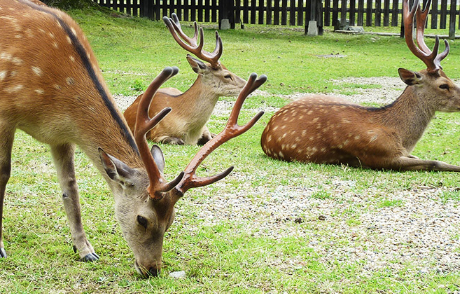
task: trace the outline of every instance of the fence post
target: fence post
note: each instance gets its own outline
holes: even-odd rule
[[[322,0],[313,0],[311,1],[307,1],[306,10],[306,21],[305,34],[309,35],[310,36],[322,35],[323,33],[322,22]]]
[[[451,39],[455,39],[455,27],[457,14],[456,12],[457,0],[451,0],[450,13],[449,33],[449,38]]]
[[[234,4],[234,0],[230,0],[232,1],[219,1],[219,29],[235,29],[235,20],[234,15],[235,9]]]

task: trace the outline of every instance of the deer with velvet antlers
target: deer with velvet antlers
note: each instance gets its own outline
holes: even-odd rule
[[[417,159],[411,153],[436,111],[455,112],[460,110],[460,89],[443,72],[440,63],[449,53],[449,44],[445,40],[445,50],[438,54],[439,38],[436,39],[433,51],[428,48],[423,39],[424,28],[429,10],[430,0],[422,11],[418,0],[414,1],[413,7],[409,10],[408,0],[403,0],[403,14],[405,30],[405,40],[412,53],[425,63],[427,68],[419,72],[415,72],[400,68],[399,73],[400,77],[407,85],[403,93],[392,104],[377,108],[358,106],[339,98],[318,95],[297,100],[280,109],[270,120],[262,134],[261,143],[264,152],[270,157],[281,160],[331,164],[346,164],[351,166],[378,169],[460,171],[460,167],[438,161]],[[415,45],[412,34],[415,13],[417,26],[416,39],[418,47]]]
[[[238,97],[225,129],[202,147],[182,173],[173,181],[167,182],[163,175],[164,159],[161,151],[156,145],[149,151],[145,135],[172,109],[166,107],[150,120],[148,109],[151,99],[162,83],[178,72],[176,68],[166,68],[150,85],[139,103],[134,136],[130,131],[121,113],[117,108],[102,77],[99,67],[90,46],[78,25],[64,12],[50,8],[37,1],[17,0],[0,0],[0,181],[0,258],[6,258],[2,232],[2,218],[5,189],[11,173],[11,155],[15,129],[20,129],[42,142],[50,145],[62,192],[62,198],[70,227],[74,249],[84,261],[96,261],[99,257],[85,236],[81,218],[79,198],[74,166],[74,152],[77,145],[90,158],[107,182],[114,195],[116,215],[124,237],[135,255],[135,267],[141,275],[157,275],[160,270],[164,234],[174,220],[174,205],[188,189],[212,184],[228,175],[232,168],[215,176],[202,178],[196,176],[197,167],[215,149],[228,140],[248,130],[261,117],[261,112],[243,127],[236,124],[244,99],[267,79],[264,75],[257,79],[254,73]]]
[[[164,17],[163,19],[174,39],[180,46],[200,59],[199,60],[187,54],[187,60],[194,71],[198,76],[193,85],[184,93],[174,88],[168,88],[160,89],[155,95],[150,106],[150,115],[154,114],[166,107],[170,107],[174,110],[153,129],[147,134],[147,138],[155,142],[174,144],[202,145],[213,137],[206,125],[220,96],[237,96],[245,84],[245,80],[230,72],[219,60],[223,52],[222,40],[216,31],[216,47],[212,53],[203,50],[204,42],[203,28],[199,29],[200,42],[198,46],[198,28],[195,21],[194,26],[194,35],[191,39],[183,32],[179,21],[176,15],[172,13],[172,18]],[[144,94],[142,94],[125,110],[124,115],[130,129],[134,131],[137,107]],[[201,61],[201,60],[208,62],[208,64]]]

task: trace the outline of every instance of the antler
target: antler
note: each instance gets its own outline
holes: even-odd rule
[[[160,86],[167,80],[178,73],[178,67],[167,67],[154,79],[145,92],[139,103],[138,108],[134,133],[134,137],[139,150],[140,155],[143,161],[149,177],[150,183],[148,190],[150,197],[155,200],[158,200],[162,198],[162,193],[170,190],[179,183],[183,176],[183,173],[179,175],[176,179],[169,183],[166,182],[155,162],[152,155],[149,150],[148,143],[146,137],[146,133],[162,120],[171,110],[169,107],[164,109],[152,118],[149,117],[149,111],[150,103],[154,95]]]
[[[420,8],[419,0],[415,0],[412,8],[409,13],[409,0],[403,0],[403,13],[405,37],[406,42],[411,52],[425,63],[429,72],[436,72],[443,67],[440,64],[441,60],[447,56],[449,52],[449,44],[445,39],[445,50],[440,54],[438,54],[439,42],[439,38],[437,35],[434,47],[432,52],[426,45],[423,38],[426,21],[431,3],[431,0],[428,0],[423,10]],[[414,16],[417,11],[416,20],[417,25],[416,32],[416,39],[418,47],[415,44],[413,38],[412,31]]]
[[[197,57],[201,59],[210,63],[213,68],[219,67],[219,60],[222,54],[223,50],[222,41],[217,31],[216,32],[216,45],[215,50],[211,53],[203,50],[204,40],[203,28],[200,28],[200,43],[201,44],[197,45],[198,32],[198,27],[195,21],[194,26],[195,32],[193,38],[188,37],[182,30],[179,20],[176,14],[174,13],[170,16],[173,18],[163,17],[163,19],[169,30],[176,41],[180,46]],[[179,38],[178,33],[180,36]]]
[[[175,188],[179,195],[182,196],[188,189],[208,185],[224,178],[233,170],[233,166],[222,172],[214,176],[202,178],[196,177],[196,171],[198,167],[210,153],[224,143],[237,136],[245,132],[253,126],[260,118],[264,114],[263,110],[254,117],[244,126],[239,126],[237,122],[240,111],[243,104],[248,95],[263,84],[268,79],[264,74],[257,80],[257,76],[254,72],[250,77],[247,83],[239,95],[236,101],[224,130],[215,137],[206,143],[195,156],[186,168],[184,172],[184,176],[180,182]]]

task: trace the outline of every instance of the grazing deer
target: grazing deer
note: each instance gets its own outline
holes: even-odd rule
[[[391,104],[379,108],[365,107],[352,104],[338,98],[318,95],[292,102],[279,110],[270,120],[261,137],[261,144],[265,153],[272,158],[291,161],[337,164],[347,164],[351,166],[379,169],[412,170],[460,171],[460,167],[437,161],[419,159],[410,154],[426,128],[436,111],[452,112],[460,110],[460,89],[445,75],[439,63],[449,53],[449,43],[445,42],[446,48],[443,53],[438,54],[439,39],[437,38],[432,53],[423,41],[423,33],[430,3],[422,11],[417,0],[409,13],[408,0],[404,0],[403,7],[405,30],[405,40],[411,52],[426,64],[427,69],[415,72],[400,68],[399,76],[408,85],[399,98]],[[418,47],[413,43],[412,28],[414,16],[417,10],[417,32],[416,36]]]
[[[150,116],[167,107],[172,107],[172,112],[152,130],[147,135],[148,139],[157,142],[175,144],[202,145],[211,139],[213,135],[209,131],[206,125],[220,96],[237,96],[245,84],[245,80],[230,72],[224,65],[219,62],[223,49],[221,38],[216,31],[216,46],[214,51],[210,53],[203,50],[204,37],[202,28],[200,28],[200,44],[197,46],[198,28],[195,21],[194,25],[195,31],[193,39],[189,37],[182,31],[180,23],[176,15],[172,13],[172,19],[165,17],[163,19],[177,43],[183,48],[197,57],[209,63],[209,65],[187,54],[187,60],[194,71],[198,76],[193,85],[184,93],[174,88],[160,89],[153,98],[150,108]],[[143,93],[125,110],[124,115],[130,129],[134,131],[137,108]]]
[[[64,12],[24,0],[0,0],[0,203],[0,257],[6,257],[2,235],[2,210],[6,185],[10,177],[12,145],[16,129],[20,129],[42,142],[50,145],[62,192],[62,197],[70,227],[74,248],[84,261],[96,261],[99,257],[87,239],[83,228],[74,165],[74,152],[77,145],[85,152],[104,177],[113,193],[115,201],[115,213],[124,236],[135,257],[135,267],[141,275],[157,275],[161,267],[162,246],[164,234],[174,220],[174,205],[188,189],[208,185],[225,177],[233,168],[210,178],[200,178],[195,175],[197,167],[211,152],[225,142],[249,129],[260,118],[262,112],[241,128],[236,122],[242,105],[246,97],[266,80],[265,75],[257,80],[254,73],[239,96],[224,131],[203,146],[184,171],[174,180],[168,183],[163,176],[164,161],[161,150],[155,145],[149,153],[145,134],[161,120],[171,109],[167,107],[151,120],[148,115],[148,107],[155,92],[165,80],[177,73],[177,68],[167,68],[151,83],[139,105],[137,124],[134,136],[130,132],[103,79],[93,52],[78,25]]]

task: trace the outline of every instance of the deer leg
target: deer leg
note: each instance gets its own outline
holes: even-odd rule
[[[65,145],[52,146],[51,149],[59,180],[62,192],[63,192],[62,197],[67,217],[69,222],[73,244],[74,244],[74,251],[78,251],[80,256],[83,261],[94,261],[100,259],[87,239],[83,227],[81,219],[81,211],[79,199],[78,187],[76,181],[74,163],[74,156],[75,146],[72,144],[63,144]]]
[[[165,137],[160,140],[159,141],[159,142],[164,144],[179,145],[184,145],[185,143],[182,139],[175,137]]]
[[[451,165],[441,161],[429,160],[424,160],[416,158],[411,156],[411,157],[402,156],[395,161],[389,164],[391,165],[388,168],[399,170],[414,170],[437,171],[449,171],[460,172],[460,166]]]
[[[198,140],[197,144],[199,145],[203,145],[205,144],[214,137],[217,135],[215,134],[211,134],[206,126],[204,126],[202,130],[202,134],[200,139]]]
[[[10,177],[11,171],[11,155],[12,147],[14,139],[14,129],[7,130],[3,129],[0,132],[1,143],[0,144],[0,258],[5,258],[7,257],[3,241],[2,227],[3,213],[3,206],[7,183]]]

